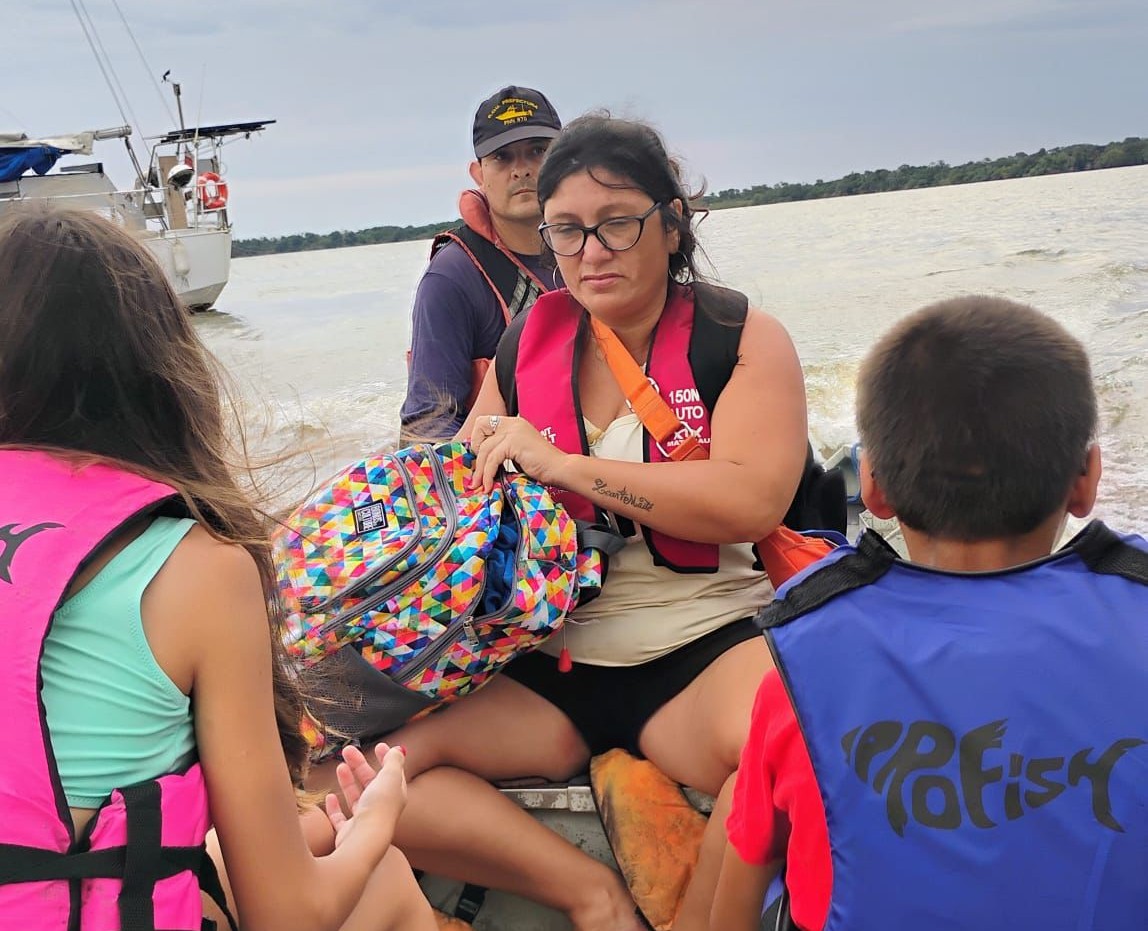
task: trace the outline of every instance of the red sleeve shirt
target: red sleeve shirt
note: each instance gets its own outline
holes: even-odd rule
[[[731,811],[726,824],[730,842],[744,862],[758,866],[784,857],[793,920],[803,931],[821,931],[827,919],[832,885],[832,872],[826,815],[808,751],[779,674],[772,670],[764,677],[756,696],[748,738],[743,750],[735,785]]]

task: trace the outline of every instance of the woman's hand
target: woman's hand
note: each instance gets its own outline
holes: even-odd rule
[[[497,415],[482,415],[476,419],[470,438],[470,444],[477,456],[471,483],[473,488],[481,485],[486,492],[492,490],[498,471],[506,460],[512,460],[519,470],[543,484],[559,484],[558,476],[568,455],[557,448],[523,418]]]
[[[395,824],[406,803],[406,783],[404,771],[404,751],[399,747],[392,747],[380,742],[373,748],[381,768],[376,772],[361,751],[351,745],[343,749],[343,762],[338,765],[336,774],[342,793],[351,812],[351,817],[345,816],[335,793],[328,794],[325,801],[326,813],[335,830],[335,848],[339,847],[357,824],[381,824],[385,827],[373,829],[393,832]]]

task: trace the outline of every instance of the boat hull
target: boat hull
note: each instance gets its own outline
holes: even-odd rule
[[[145,202],[141,190],[118,191],[97,164],[75,173],[25,177],[15,181],[0,183],[0,217],[12,206],[22,203],[41,203],[95,212],[117,223],[143,243],[155,257],[182,303],[191,311],[206,310],[214,304],[228,282],[232,242],[231,232],[222,213],[211,212],[194,217],[191,227],[185,214],[179,224],[161,223],[156,202]]]
[[[229,229],[201,229],[166,230],[156,233],[150,231],[140,239],[156,258],[183,304],[193,311],[206,310],[212,306],[228,282],[231,251],[231,234]]]

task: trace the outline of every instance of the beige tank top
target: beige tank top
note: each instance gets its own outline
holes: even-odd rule
[[[565,644],[573,661],[604,666],[630,666],[654,660],[731,622],[752,615],[772,599],[773,590],[765,573],[752,569],[754,560],[750,544],[721,545],[718,572],[707,574],[680,574],[655,564],[639,530],[610,561],[607,581],[600,596],[570,616],[561,632],[543,644],[542,650],[556,657]],[[598,458],[641,462],[643,458],[642,427],[636,415],[630,414],[615,420],[602,431],[585,421],[590,454]]]

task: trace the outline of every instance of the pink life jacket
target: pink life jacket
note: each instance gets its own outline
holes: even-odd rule
[[[586,311],[564,289],[541,295],[521,327],[514,373],[518,412],[564,452],[587,454],[589,449],[577,391],[577,374],[582,350],[590,338]],[[646,369],[649,379],[686,427],[707,445],[711,442],[710,411],[703,401],[690,360],[696,312],[695,292],[719,302],[729,301],[733,292],[697,283],[689,287],[672,284],[666,305],[652,335]],[[656,564],[680,573],[713,572],[718,568],[718,546],[683,540],[643,526],[643,536]],[[585,497],[558,488],[550,491],[578,520],[601,524],[604,518],[599,508]],[[664,449],[644,430],[644,462],[666,462],[672,449],[685,437],[673,439]],[[744,321],[744,296],[738,295],[742,305],[741,317]],[[740,339],[740,324],[732,333]]]
[[[0,450],[0,616],[5,632],[5,672],[0,678],[0,705],[4,720],[0,740],[0,924],[10,928],[109,931],[147,929],[199,931],[203,924],[199,873],[204,872],[204,889],[218,893],[218,880],[203,844],[210,823],[204,778],[199,765],[111,792],[80,838],[76,836],[56,764],[41,697],[40,658],[53,617],[82,564],[121,527],[176,497],[173,488],[101,464],[78,468],[42,452]]]

